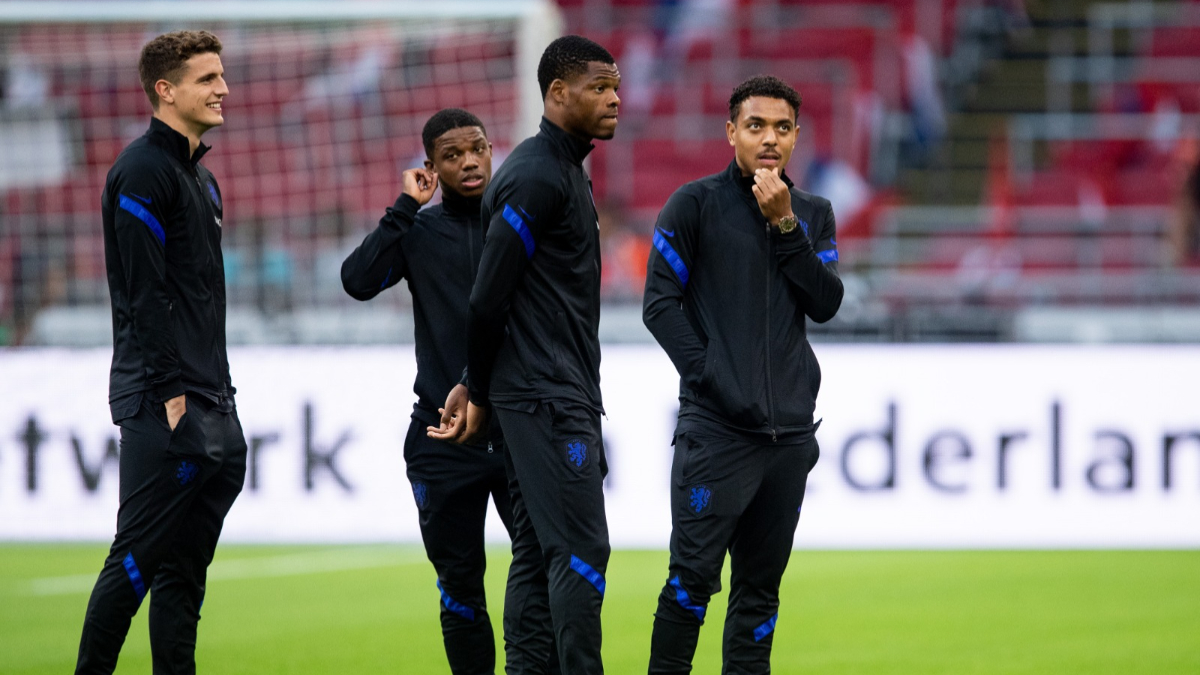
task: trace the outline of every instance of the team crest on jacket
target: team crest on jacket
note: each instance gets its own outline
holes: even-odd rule
[[[578,468],[581,468],[587,460],[587,446],[581,439],[570,439],[566,445],[568,460]]]
[[[690,494],[690,506],[694,513],[698,514],[704,511],[709,505],[711,501],[712,493],[710,489],[705,485],[700,485],[692,488]]]
[[[221,207],[221,200],[219,195],[213,183],[210,180],[207,184],[208,191],[214,204],[219,208]]]
[[[419,482],[414,482],[412,485],[413,495],[418,509],[424,509],[428,502],[428,489],[425,483]]]
[[[186,486],[194,480],[199,471],[199,467],[194,463],[187,460],[182,460],[178,466],[175,474],[175,478],[178,484],[182,487]]]

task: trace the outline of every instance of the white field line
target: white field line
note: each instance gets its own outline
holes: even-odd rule
[[[245,558],[215,561],[208,569],[208,581],[233,580],[295,576],[354,570],[404,566],[428,562],[421,549],[399,551],[368,548],[354,548],[256,558]],[[89,593],[96,582],[97,574],[80,574],[32,579],[22,590],[21,595],[48,596]]]

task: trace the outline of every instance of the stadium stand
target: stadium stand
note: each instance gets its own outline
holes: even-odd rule
[[[1200,300],[1198,268],[1171,266],[1167,225],[1189,166],[1195,165],[1200,106],[1200,17],[1197,3],[997,2],[978,0],[560,0],[565,30],[584,34],[610,47],[624,73],[622,122],[617,139],[597,146],[590,163],[606,246],[605,298],[614,306],[639,302],[649,231],[659,208],[680,184],[723,168],[732,156],[724,137],[727,95],[740,80],[759,72],[778,73],[802,92],[801,139],[790,170],[802,186],[834,199],[849,309],[818,332],[827,339],[1033,339],[1014,329],[1025,309],[1076,306],[1182,306]],[[216,150],[206,159],[234,207],[225,235],[230,301],[247,316],[247,341],[387,341],[380,323],[337,332],[313,317],[324,313],[354,324],[355,309],[336,284],[336,264],[398,190],[398,170],[421,159],[417,133],[426,116],[445,105],[467,106],[487,121],[500,158],[514,144],[516,40],[510,25],[481,23],[451,32],[436,29],[397,36],[370,24],[338,29],[239,27],[224,56],[228,79],[237,84],[226,126],[211,135]],[[32,330],[42,309],[106,303],[96,200],[109,164],[144,124],[148,104],[128,68],[146,34],[146,26],[4,26],[4,93],[0,137],[22,139],[26,148],[0,163],[0,343],[60,342],[45,325],[64,326],[59,312]],[[387,306],[403,312],[408,300],[396,292]],[[628,334],[645,334],[631,319]]]

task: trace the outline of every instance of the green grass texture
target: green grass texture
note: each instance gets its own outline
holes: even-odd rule
[[[774,674],[932,675],[1011,674],[1163,675],[1200,673],[1200,551],[802,551],[794,551],[781,591],[781,606],[773,654]],[[418,546],[237,546],[220,546],[210,574],[197,651],[198,672],[227,675],[383,673],[449,674],[440,634],[435,573]],[[9,544],[0,546],[0,674],[15,675],[63,674],[72,670],[88,594],[106,552],[102,545]],[[655,605],[666,576],[666,552],[615,550],[609,565],[603,615],[605,672],[616,675],[645,673]],[[725,591],[713,599],[695,660],[695,674],[719,674]],[[151,672],[146,620],[148,603],[133,621],[116,673]],[[488,592],[501,662],[500,621],[507,550],[489,549]]]

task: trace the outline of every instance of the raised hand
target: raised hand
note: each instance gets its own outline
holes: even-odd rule
[[[793,216],[790,191],[787,185],[780,177],[777,169],[769,169],[761,168],[755,171],[754,179],[755,183],[752,190],[758,202],[760,209],[771,227],[777,227],[782,217]]]
[[[402,175],[403,183],[403,192],[416,200],[422,206],[428,203],[431,199],[438,186],[438,177],[436,173],[430,170],[422,168],[414,168],[404,171]]]

